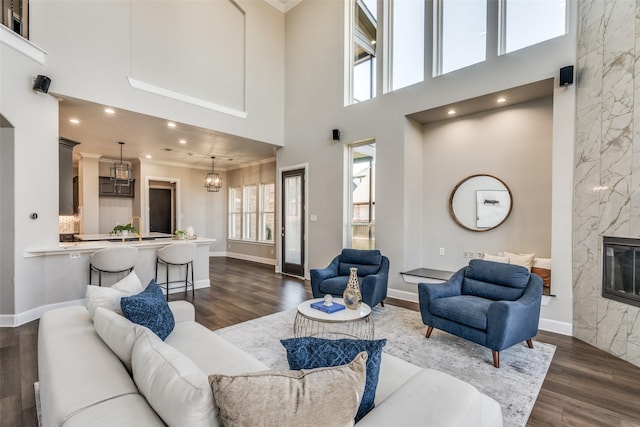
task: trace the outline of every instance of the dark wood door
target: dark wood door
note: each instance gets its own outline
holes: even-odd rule
[[[282,273],[303,277],[305,272],[305,255],[304,251],[305,247],[305,169],[298,169],[283,172],[282,177],[282,225],[281,229],[282,245]]]
[[[172,193],[170,189],[149,188],[149,206],[150,232],[156,232],[172,234],[172,211],[171,207],[172,203]]]

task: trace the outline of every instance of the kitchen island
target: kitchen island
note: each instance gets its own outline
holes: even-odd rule
[[[196,257],[193,262],[195,289],[210,287],[209,272],[209,260],[210,244],[217,240],[210,238],[202,238],[178,240],[170,237],[164,237],[151,240],[116,241],[94,240],[60,243],[56,246],[28,249],[24,251],[24,258],[43,258],[42,264],[45,292],[55,300],[67,302],[63,305],[83,305],[87,286],[89,282],[89,260],[92,253],[102,248],[126,245],[138,247],[138,255],[134,270],[144,285],[148,284],[155,276],[156,256],[157,249],[177,242],[194,242],[197,246]],[[118,279],[117,275],[103,275],[103,285],[111,285]],[[175,278],[173,268],[170,279],[173,280],[178,277],[184,277],[184,267],[179,276],[176,267]],[[170,292],[184,292],[180,288]],[[49,308],[56,306],[55,301]]]
[[[125,236],[121,236],[110,234],[74,234],[74,241],[109,241],[113,242],[130,241],[141,241],[161,239],[172,239],[174,235],[164,233],[152,232],[150,233],[145,233],[138,235],[131,233]]]

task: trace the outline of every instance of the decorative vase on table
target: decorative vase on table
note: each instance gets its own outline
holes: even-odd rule
[[[350,270],[350,276],[348,281],[347,286],[343,294],[343,299],[346,307],[350,309],[356,310],[360,308],[362,301],[362,296],[359,285],[357,273],[357,268],[353,267]]]

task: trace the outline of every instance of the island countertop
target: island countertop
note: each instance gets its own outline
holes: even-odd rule
[[[216,239],[199,237],[195,239],[176,239],[169,237],[165,238],[156,238],[152,240],[145,240],[139,241],[138,238],[122,242],[121,238],[116,241],[95,240],[72,242],[63,242],[56,246],[25,249],[24,254],[25,258],[48,255],[58,255],[68,253],[89,253],[103,248],[121,245],[135,246],[141,249],[156,248],[179,242],[192,242],[198,245],[205,245],[216,242]]]
[[[141,240],[152,240],[164,238],[169,239],[173,238],[172,234],[153,232],[149,233],[144,233],[140,236],[130,233],[126,236],[120,236],[109,234],[74,234],[74,240],[77,241],[123,241],[123,238],[126,241],[139,241],[141,236]]]

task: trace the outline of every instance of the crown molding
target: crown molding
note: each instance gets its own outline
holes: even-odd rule
[[[290,10],[301,2],[303,0],[265,0],[266,2],[274,7],[280,11],[284,13],[288,12]]]

